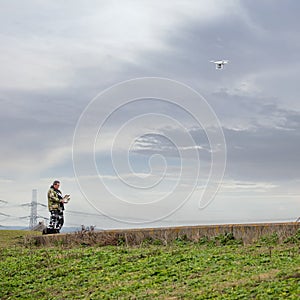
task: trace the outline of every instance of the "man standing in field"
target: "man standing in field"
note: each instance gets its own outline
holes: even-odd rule
[[[64,209],[64,205],[66,202],[67,204],[70,199],[70,195],[65,195],[63,198],[62,193],[59,189],[60,185],[60,181],[56,180],[55,180],[48,191],[48,207],[50,214],[50,220],[48,228],[46,228],[46,232],[42,232],[45,233],[59,233],[64,223],[64,217],[63,213]]]

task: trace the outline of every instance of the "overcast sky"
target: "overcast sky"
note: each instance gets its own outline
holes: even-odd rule
[[[31,203],[33,188],[38,190],[38,216],[48,217],[46,193],[53,180],[60,179],[62,191],[73,195],[66,209],[66,226],[95,225],[99,228],[134,226],[156,226],[178,224],[205,224],[294,220],[300,216],[300,108],[299,89],[300,67],[300,41],[299,0],[204,1],[57,1],[11,0],[0,2],[0,93],[1,115],[0,225],[20,225],[25,227],[29,224],[30,207],[22,204]],[[229,59],[229,64],[222,70],[216,70],[210,60]]]

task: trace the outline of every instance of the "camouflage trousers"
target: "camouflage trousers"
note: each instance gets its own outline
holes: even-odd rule
[[[64,223],[64,218],[63,211],[57,210],[51,210],[50,213],[51,214],[50,217],[49,227],[50,229],[54,229],[58,231],[59,232],[62,227]]]

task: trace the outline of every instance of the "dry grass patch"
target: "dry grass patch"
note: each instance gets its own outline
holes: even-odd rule
[[[41,235],[41,232],[32,231],[26,230],[0,230],[0,248],[5,248],[14,246],[18,246],[24,244],[27,240],[33,238],[31,237],[35,236]]]

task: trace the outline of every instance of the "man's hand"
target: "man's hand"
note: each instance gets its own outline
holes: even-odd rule
[[[70,195],[66,194],[63,198],[62,201],[63,199],[63,203],[68,203],[70,199]]]

